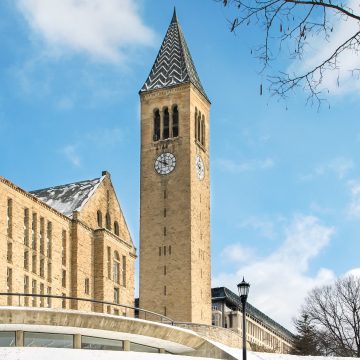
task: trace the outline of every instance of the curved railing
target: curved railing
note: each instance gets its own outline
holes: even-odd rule
[[[164,324],[174,325],[174,321],[170,318],[164,315],[151,311],[140,308],[127,305],[93,299],[86,298],[56,295],[37,294],[27,293],[0,292],[0,297],[3,296],[9,297],[18,301],[18,306],[30,306],[28,305],[24,305],[25,302],[20,301],[23,299],[32,298],[55,299],[76,301],[79,302],[86,302],[94,304],[107,305],[113,306],[117,308],[129,309],[133,311],[132,317],[136,318],[140,318],[146,320],[156,321],[157,320]],[[40,308],[38,307],[59,309],[60,307],[55,308],[51,306],[35,306],[33,307]],[[125,314],[120,314],[122,316],[130,317],[125,310]],[[14,304],[12,304],[13,300],[9,306],[17,306]],[[67,308],[70,310],[75,310],[70,307]],[[140,316],[141,313],[144,316]]]

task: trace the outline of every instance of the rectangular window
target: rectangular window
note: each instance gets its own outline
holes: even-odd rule
[[[62,287],[64,287],[65,289],[66,285],[66,270],[62,270]]]
[[[32,280],[32,294],[36,294],[37,292],[37,284],[36,280]],[[36,297],[32,297],[32,306],[35,307],[36,307],[37,302],[37,298]]]
[[[24,293],[27,294],[29,293],[29,278],[28,276],[24,276]],[[24,298],[24,304],[25,306],[29,306],[29,298],[30,297],[26,296]]]
[[[121,340],[117,340],[101,338],[86,336],[82,336],[81,341],[82,341],[81,348],[83,349],[100,350],[104,350],[119,351],[123,350],[123,341]]]
[[[40,283],[40,294],[43,295],[44,295],[44,284],[42,283]],[[40,307],[44,307],[44,297],[40,297]]]
[[[50,308],[51,306],[51,300],[53,300],[49,297],[47,297],[47,307]],[[47,295],[51,295],[51,287],[47,287]]]
[[[28,271],[29,269],[29,251],[30,250],[26,249],[24,251],[24,269]]]
[[[164,275],[166,275],[167,271],[167,269],[165,265],[164,267]]]
[[[45,253],[45,221],[43,217],[40,217],[40,236],[39,240],[40,244],[40,252],[43,256]]]
[[[12,292],[12,270],[11,268],[7,268],[7,292]],[[8,305],[12,305],[12,297],[10,296],[8,296],[7,303]]]
[[[40,260],[40,275],[43,279],[45,276],[45,260],[46,259],[42,258]]]
[[[7,202],[7,236],[10,238],[12,238],[12,223],[13,203],[12,199],[9,198]]]
[[[107,250],[107,271],[108,279],[111,279],[111,249],[108,245]]]
[[[166,217],[167,213],[166,215],[166,208],[164,208],[163,215],[164,213],[164,217]]]
[[[118,304],[119,302],[119,288],[114,288],[114,303]]]
[[[165,257],[166,255],[166,246],[163,247],[164,255]]]
[[[165,284],[164,289],[164,294],[166,297],[167,293],[167,289]]]
[[[8,242],[7,245],[7,262],[12,263],[12,242]]]
[[[24,347],[36,347],[59,348],[73,348],[74,343],[73,339],[73,335],[65,334],[40,333],[39,333],[33,332],[24,332]]]
[[[38,214],[34,213],[32,215],[32,249],[35,250],[36,250],[37,246],[37,215]]]
[[[165,189],[164,191],[164,199],[168,198],[167,197],[167,194]]]
[[[122,283],[123,287],[126,287],[127,284],[126,283],[127,267],[126,265],[127,261],[126,256],[122,256]]]
[[[67,243],[66,234],[66,230],[63,230],[62,233],[62,263],[65,267],[66,265],[66,247]]]
[[[62,308],[65,309],[66,309],[66,304],[67,306],[66,301],[66,297],[65,299],[66,295],[65,293],[62,293],[63,298],[62,301]]]
[[[25,208],[24,211],[24,245],[28,246],[29,244],[29,209]]]
[[[169,255],[171,255],[171,251],[172,249],[170,244],[169,249]]]
[[[36,274],[37,270],[37,256],[38,255],[34,254],[32,256],[32,272]]]
[[[161,247],[159,247],[159,256],[161,256]]]
[[[90,282],[89,278],[86,278],[85,281],[85,294],[88,295],[90,294]]]
[[[166,236],[166,227],[164,227],[163,232],[164,236]]]
[[[47,226],[47,257],[50,258],[51,258],[52,254],[52,223],[48,221]]]
[[[52,265],[51,261],[48,261],[47,272],[47,278],[48,282],[51,282],[52,280]]]

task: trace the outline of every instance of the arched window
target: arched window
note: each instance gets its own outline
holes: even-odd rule
[[[119,236],[119,225],[117,221],[115,221],[114,224],[114,233]]]
[[[197,139],[200,143],[201,139],[201,113],[199,110],[197,121]]]
[[[195,130],[194,135],[195,133],[195,139],[197,139],[198,125],[197,127],[198,117],[198,112],[196,107],[195,109],[195,121],[194,126],[195,124]]]
[[[163,111],[163,137],[161,138],[165,139],[169,138],[169,111],[167,107],[165,107]]]
[[[117,251],[115,251],[114,254],[113,271],[113,278],[115,283],[120,284],[120,259],[119,255]]]
[[[156,141],[160,140],[160,113],[158,109],[157,108],[154,112],[154,129],[153,140]]]
[[[99,228],[102,228],[102,214],[100,210],[98,210],[97,213],[97,223]]]
[[[106,229],[111,230],[111,218],[109,213],[107,211],[106,216]]]
[[[201,141],[202,145],[205,145],[205,118],[203,114],[201,124]]]
[[[172,118],[172,136],[174,137],[178,137],[179,133],[179,116],[178,109],[177,105],[174,105],[173,109]]]

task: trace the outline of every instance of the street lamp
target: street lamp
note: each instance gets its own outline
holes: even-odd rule
[[[243,327],[242,325],[243,331],[242,330],[243,339],[243,356],[242,360],[246,360],[246,303],[249,291],[250,285],[250,284],[245,281],[243,276],[243,280],[237,285],[240,298],[242,305],[242,309]]]

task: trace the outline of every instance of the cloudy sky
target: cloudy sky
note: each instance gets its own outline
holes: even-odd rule
[[[213,286],[227,286],[236,292],[236,283],[244,276],[251,283],[250,302],[282,324],[289,327],[308,290],[359,268],[360,238],[360,103],[359,80],[349,76],[349,69],[360,63],[358,55],[348,54],[342,59],[341,87],[337,87],[337,74],[331,74],[324,80],[331,91],[328,96],[329,104],[319,109],[305,105],[306,96],[299,90],[285,103],[269,96],[266,91],[260,96],[259,85],[263,80],[259,74],[260,66],[250,53],[251,46],[260,41],[259,33],[238,31],[236,37],[228,31],[228,22],[232,14],[215,1],[145,0],[2,0],[0,4],[0,118],[1,152],[0,173],[24,189],[29,190],[96,177],[105,169],[110,171],[134,239],[138,245],[139,211],[139,104],[138,91],[147,77],[171,18],[174,4],[202,82],[212,102],[211,125],[211,178],[212,262]],[[328,52],[335,42],[325,45],[314,39],[312,49],[307,53],[301,66],[305,69],[315,60]],[[334,30],[334,39],[342,39],[355,25],[341,22]],[[284,61],[281,65],[284,69],[299,68],[299,64]]]

